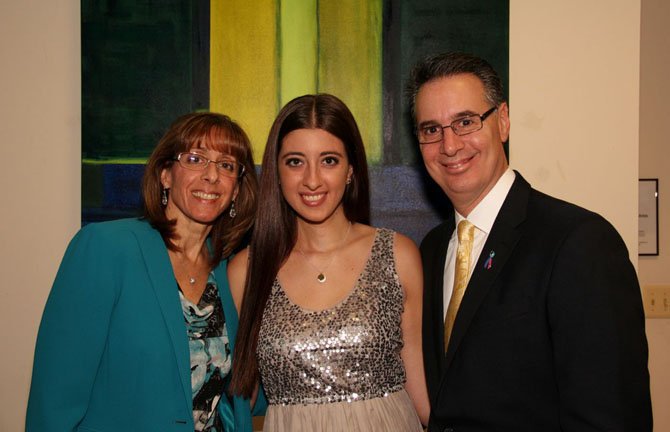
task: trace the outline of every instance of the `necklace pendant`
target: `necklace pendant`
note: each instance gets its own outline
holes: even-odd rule
[[[320,283],[324,283],[326,281],[326,277],[322,272],[317,275],[317,281]]]
[[[196,279],[195,277],[189,277],[189,283],[193,285],[194,283],[195,285]]]

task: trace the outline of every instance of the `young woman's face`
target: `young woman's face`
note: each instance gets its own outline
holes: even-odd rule
[[[339,138],[321,129],[298,129],[289,133],[283,138],[278,158],[278,168],[283,196],[300,218],[310,223],[321,223],[342,211],[342,199],[353,170],[348,160],[344,144]]]

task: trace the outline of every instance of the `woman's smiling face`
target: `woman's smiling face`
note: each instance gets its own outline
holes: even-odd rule
[[[342,211],[342,201],[348,180],[353,173],[353,169],[349,163],[344,144],[339,138],[322,129],[298,129],[289,133],[283,138],[278,158],[278,168],[282,194],[287,202],[300,218],[310,223],[320,223],[326,221],[335,214]]]
[[[210,163],[202,170],[187,169],[175,161],[171,167],[164,169],[161,175],[161,181],[164,188],[169,189],[168,203],[165,210],[168,219],[176,219],[178,224],[195,222],[199,224],[210,225],[228,208],[232,200],[236,197],[238,190],[237,178],[223,175],[215,163]],[[213,161],[229,160],[236,161],[233,156],[218,151],[205,148],[194,148],[189,150]]]

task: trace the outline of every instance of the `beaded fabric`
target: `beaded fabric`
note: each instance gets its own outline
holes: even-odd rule
[[[367,261],[353,288],[346,298],[331,308],[320,311],[310,311],[300,308],[288,299],[278,281],[274,282],[262,319],[257,352],[264,389],[271,405],[319,404],[339,402],[351,402],[387,396],[404,388],[405,373],[400,353],[403,344],[400,324],[403,310],[404,294],[397,275],[393,253],[394,232],[387,229],[378,229]]]

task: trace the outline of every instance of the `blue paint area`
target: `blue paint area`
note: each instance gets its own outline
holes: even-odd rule
[[[144,173],[144,165],[136,164],[118,164],[114,165],[105,165],[103,169],[103,191],[104,195],[103,200],[105,207],[124,209],[140,208],[141,204],[141,180]]]
[[[141,214],[141,182],[144,171],[144,164],[110,164],[101,166],[102,183],[101,198],[103,203],[99,206],[87,206],[82,209],[82,226],[89,223],[137,216]],[[81,189],[86,190],[85,184]]]
[[[370,167],[372,225],[391,228],[410,237],[418,244],[429,230],[443,221],[445,217],[453,211],[451,205],[439,187],[435,184],[422,167],[418,168],[413,166],[385,166],[383,167]]]
[[[390,228],[407,235],[418,243],[429,230],[440,222],[452,211],[450,204],[442,192],[428,176],[423,167],[403,166],[370,167],[372,222],[375,226]],[[94,222],[141,215],[141,180],[144,170],[144,165],[134,164],[123,165],[111,164],[102,166],[103,182],[102,207],[85,207],[82,212],[82,225]]]

